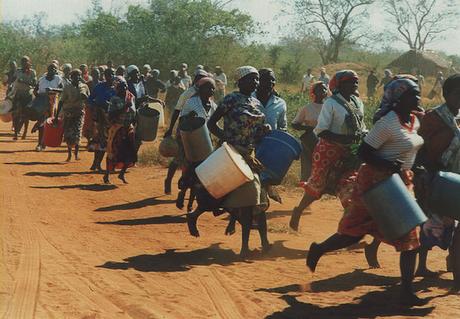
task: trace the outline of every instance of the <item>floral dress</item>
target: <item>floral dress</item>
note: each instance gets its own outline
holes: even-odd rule
[[[257,140],[263,135],[265,123],[265,116],[261,111],[261,104],[256,98],[235,92],[226,96],[219,107],[224,109],[224,114],[223,118],[224,126],[224,138],[227,143],[237,147],[239,151],[245,151],[249,154],[253,153]],[[253,206],[263,206],[267,205],[266,195],[262,190],[258,174],[254,174],[255,176],[254,180],[244,184],[226,196],[221,207],[230,208],[237,208]]]

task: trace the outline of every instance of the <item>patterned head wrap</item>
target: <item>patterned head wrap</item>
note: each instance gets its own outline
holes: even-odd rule
[[[151,71],[152,75],[160,76],[158,75],[160,75],[160,71],[158,69],[154,69]]]
[[[394,77],[395,79],[389,82],[384,88],[384,94],[381,102],[380,107],[375,114],[373,120],[374,123],[395,108],[399,102],[404,93],[413,90],[420,90],[417,82],[412,79],[412,75],[409,76],[400,74]]]
[[[337,93],[338,91],[339,86],[344,82],[350,80],[354,80],[359,78],[356,72],[352,70],[343,70],[336,72],[336,73],[332,78],[329,83],[329,87],[330,89],[333,93]]]
[[[238,67],[235,71],[235,75],[234,78],[236,82],[237,82],[244,77],[249,74],[259,74],[256,68],[255,68],[251,66],[240,66],[242,67]]]
[[[325,84],[321,81],[316,81],[318,82],[314,82],[310,87],[309,95],[310,97],[310,99],[313,103],[316,99],[316,92],[315,92],[317,87]]]

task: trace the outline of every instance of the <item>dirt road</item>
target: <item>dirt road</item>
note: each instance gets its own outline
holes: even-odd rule
[[[0,228],[2,253],[0,271],[0,317],[13,319],[30,318],[190,318],[409,318],[460,318],[460,296],[447,294],[452,279],[451,274],[444,273],[436,280],[417,280],[416,286],[421,296],[433,298],[427,307],[409,310],[397,306],[398,256],[390,246],[383,246],[380,253],[381,269],[367,269],[362,249],[358,247],[325,256],[321,261],[314,276],[306,271],[304,255],[311,241],[322,240],[334,231],[341,214],[340,204],[335,200],[319,201],[312,206],[312,214],[302,217],[302,234],[289,233],[286,226],[291,209],[301,194],[296,191],[283,192],[284,205],[273,204],[269,216],[270,239],[275,246],[267,256],[255,251],[251,261],[243,262],[236,255],[240,246],[240,232],[228,238],[224,235],[225,217],[214,218],[209,213],[201,218],[199,225],[202,236],[197,239],[188,235],[185,219],[174,205],[175,194],[168,196],[161,194],[165,170],[160,167],[135,167],[127,175],[128,185],[124,185],[112,175],[112,185],[103,185],[101,175],[89,172],[91,154],[82,151],[82,161],[66,163],[64,148],[52,149],[39,153],[34,151],[36,135],[25,140],[13,142],[9,124],[0,123]],[[434,270],[444,270],[446,253],[435,249],[429,256],[429,266]],[[251,248],[259,249],[258,235],[254,232],[251,237]]]

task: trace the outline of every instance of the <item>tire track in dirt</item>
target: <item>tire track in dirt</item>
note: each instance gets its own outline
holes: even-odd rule
[[[16,216],[16,222],[21,224],[20,231],[23,243],[19,265],[15,274],[13,275],[15,279],[15,284],[9,307],[3,318],[21,319],[24,318],[33,318],[35,313],[39,285],[40,273],[40,243],[36,235],[36,230],[31,225],[29,219],[33,217],[27,201],[23,200],[26,198],[22,177],[14,179],[16,185],[8,185],[15,197],[11,201],[7,201],[7,206],[4,211],[7,211],[9,216]],[[10,174],[14,173],[10,169]],[[13,201],[15,207],[12,206]]]
[[[195,271],[199,274],[201,280],[200,282],[207,294],[220,318],[225,319],[242,319],[248,317],[245,311],[242,307],[242,302],[234,299],[232,295],[220,277],[220,275],[217,270],[213,268],[208,269],[200,268]]]

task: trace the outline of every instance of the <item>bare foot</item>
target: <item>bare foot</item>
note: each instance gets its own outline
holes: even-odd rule
[[[186,216],[187,221],[187,225],[189,230],[190,235],[195,236],[193,237],[198,237],[200,236],[199,232],[197,228],[197,218],[198,218],[197,214],[193,213],[188,213]]]
[[[68,162],[69,162],[71,161],[71,157],[69,157],[71,156],[67,157],[65,161]]]
[[[79,156],[75,156],[75,160],[78,161],[80,161],[80,157]]]
[[[306,260],[306,264],[308,268],[309,268],[311,272],[315,272],[317,264],[323,253],[322,252],[319,245],[315,243],[312,243],[309,249],[309,251]]]
[[[376,248],[375,245],[367,244],[364,249],[367,262],[370,268],[374,269],[381,268],[381,267],[378,261],[377,254],[378,249],[377,251],[378,245]]]
[[[110,184],[109,177],[108,175],[104,175],[103,180],[105,184]]]
[[[249,248],[242,248],[239,255],[242,260],[243,258],[243,260],[248,258],[250,254],[250,252]]]
[[[293,210],[290,220],[289,225],[290,228],[295,231],[298,231],[300,219],[302,213],[296,206]]]
[[[264,254],[268,253],[272,248],[274,246],[268,242],[267,242],[263,244],[262,245],[262,253]]]
[[[118,177],[124,184],[128,184],[128,183],[125,178],[124,174],[119,174]]]

